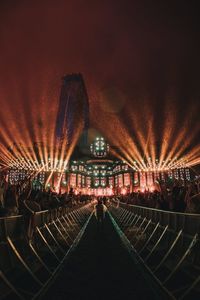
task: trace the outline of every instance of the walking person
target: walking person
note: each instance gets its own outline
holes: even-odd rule
[[[105,216],[105,212],[107,211],[107,207],[103,204],[101,200],[98,200],[98,202],[96,206],[95,207],[95,214],[98,224],[98,226],[103,226],[103,224]]]

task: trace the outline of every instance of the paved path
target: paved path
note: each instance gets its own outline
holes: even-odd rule
[[[96,223],[95,217],[92,218],[86,230],[84,235],[77,248],[72,254],[69,260],[65,264],[55,281],[42,299],[63,300],[61,299],[76,300],[83,300],[87,299],[100,300],[138,299],[149,299],[147,300],[155,299],[153,294],[139,273],[128,253],[123,247],[119,238],[113,226],[109,217],[107,215],[103,230],[99,230]]]

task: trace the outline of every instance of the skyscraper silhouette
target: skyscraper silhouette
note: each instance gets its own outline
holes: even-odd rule
[[[67,75],[62,78],[62,82],[61,91],[58,110],[57,114],[55,136],[60,140],[67,139],[68,144],[71,144],[76,130],[82,122],[84,132],[82,137],[85,141],[83,142],[87,143],[87,132],[89,125],[89,103],[86,89],[83,78],[81,74],[70,74],[72,75]]]

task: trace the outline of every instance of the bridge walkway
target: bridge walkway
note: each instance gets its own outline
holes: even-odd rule
[[[122,244],[119,236],[115,229],[108,214],[105,220],[103,229],[98,228],[96,220],[94,216],[92,217],[80,242],[77,247],[71,255],[69,260],[67,260],[47,291],[43,294],[41,299],[56,299],[60,300],[64,299],[75,300],[93,299],[97,300],[116,299],[114,300],[123,299],[159,299],[152,290],[151,284],[146,282],[139,271],[138,267],[133,261],[129,254]]]

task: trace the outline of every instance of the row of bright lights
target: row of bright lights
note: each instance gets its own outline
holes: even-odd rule
[[[45,163],[42,159],[40,164],[37,160],[34,161],[26,160],[22,158],[20,159],[12,159],[9,164],[9,168],[16,169],[26,170],[37,171],[41,169],[45,171],[60,171],[60,172],[68,169],[68,167],[65,161],[59,160],[54,160],[48,159],[48,163]],[[161,166],[159,162],[155,161],[155,163],[145,165],[147,166],[140,169],[136,161],[134,162],[134,166],[133,168],[134,170],[142,172],[142,171],[147,172],[160,172],[172,170],[176,169],[187,168],[188,166],[186,161],[180,160],[182,161],[175,161],[172,163],[168,163],[168,165],[164,166],[165,165]],[[74,171],[76,167],[72,166],[72,170]],[[98,166],[95,166],[94,169],[98,170]],[[100,168],[105,169],[105,165]],[[113,171],[117,172],[119,170],[115,169]],[[97,172],[94,171],[96,174]],[[163,163],[164,165],[164,160]]]
[[[36,160],[32,162],[31,160],[26,160],[23,158],[20,159],[12,159],[9,164],[9,168],[14,169],[24,170],[37,171],[41,170],[44,171],[57,171],[61,172],[67,170],[68,168],[66,161],[54,159],[55,160],[52,160],[49,158],[47,163],[45,163],[42,159],[40,163],[37,161]]]
[[[169,159],[169,161],[167,161],[163,160],[162,162],[157,159],[153,160],[152,159],[150,156],[146,161],[144,160],[142,160],[142,166],[135,161],[133,163],[133,168],[138,171],[142,171],[147,172],[151,171],[156,172],[160,172],[172,170],[176,169],[187,168],[189,165],[187,160],[182,159],[178,160],[176,157],[173,159]]]

